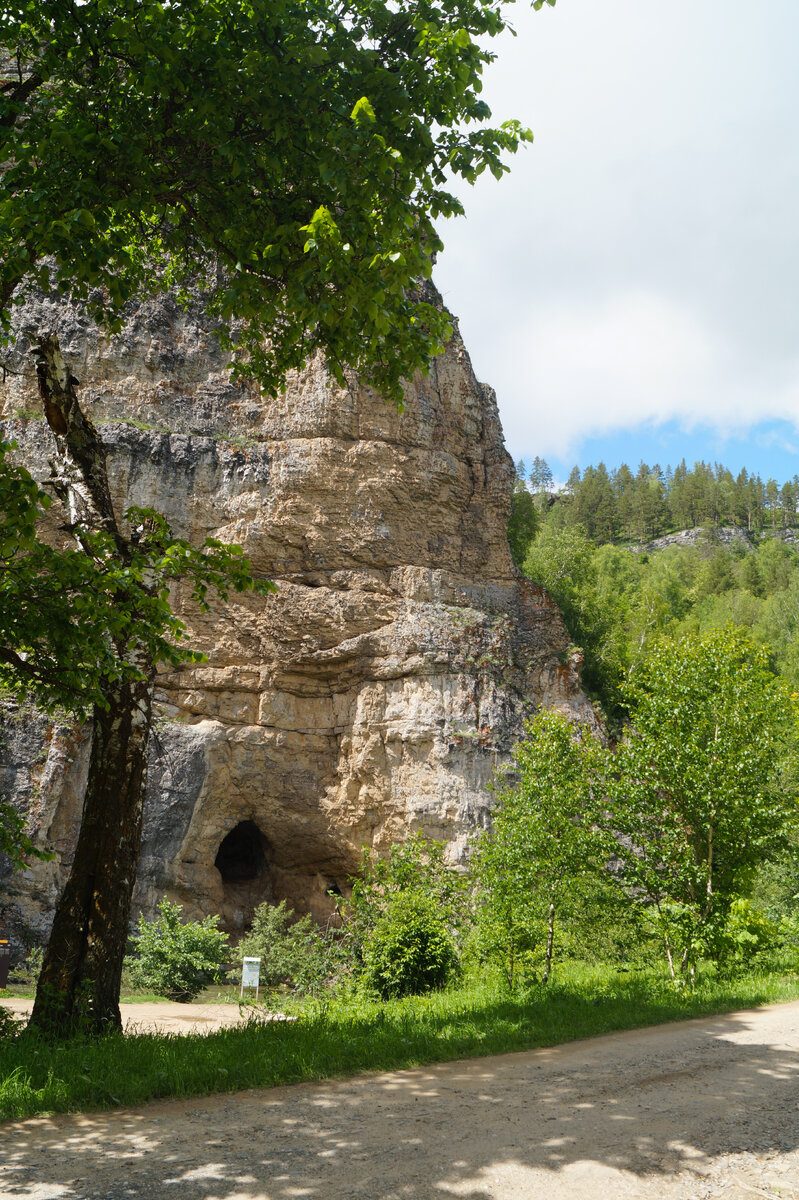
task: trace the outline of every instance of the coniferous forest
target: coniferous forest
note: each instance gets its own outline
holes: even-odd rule
[[[684,459],[674,468],[640,462],[635,472],[625,463],[609,472],[603,462],[582,471],[575,466],[558,497],[563,502],[568,524],[579,524],[597,545],[630,541],[649,542],[673,531],[707,525],[740,527],[751,533],[788,528],[796,524],[799,501],[799,474],[783,482],[741,470],[737,475],[719,463],[696,462],[690,469]],[[535,495],[552,494],[553,476],[545,460],[537,456],[528,470],[523,460],[517,466],[517,481]]]
[[[799,648],[796,629],[799,616],[799,476],[783,482],[742,471],[736,476],[723,465],[697,462],[690,469],[683,460],[675,469],[641,463],[635,473],[625,464],[609,472],[603,463],[572,472],[565,487],[555,490],[552,473],[545,460],[536,456],[531,466],[518,462],[509,535],[513,556],[526,574],[547,588],[560,606],[573,641],[583,649],[585,684],[611,718],[619,709],[619,690],[657,637],[701,633],[730,624],[746,629],[769,648],[774,669],[799,689]],[[687,529],[694,532],[688,537],[676,536]]]

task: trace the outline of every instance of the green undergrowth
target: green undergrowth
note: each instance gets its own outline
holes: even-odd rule
[[[692,992],[675,992],[666,981],[649,972],[619,972],[597,967],[568,967],[553,984],[510,995],[487,982],[381,1004],[367,999],[308,1004],[292,1020],[252,1021],[244,1026],[206,1034],[171,1035],[137,1034],[51,1046],[30,1035],[0,1042],[0,1120],[16,1119],[50,1112],[93,1111],[165,1097],[187,1097],[343,1076],[361,1072],[415,1067],[434,1062],[541,1047],[615,1031],[799,998],[799,976],[770,974],[727,980],[708,979]]]

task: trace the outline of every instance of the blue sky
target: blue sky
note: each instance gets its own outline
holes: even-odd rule
[[[489,177],[461,190],[468,216],[445,224],[436,280],[460,325],[479,377],[496,387],[508,446],[515,459],[541,454],[561,477],[576,463],[671,463],[702,458],[784,479],[799,473],[799,240],[799,4],[794,0],[693,0],[689,6],[629,0],[562,0],[536,14],[520,3],[513,11],[518,36],[495,44],[499,59],[487,70],[484,93],[498,121],[515,115],[534,130],[536,142],[513,159],[511,174],[498,183]]]
[[[650,466],[675,467],[684,456],[689,467],[698,460],[726,465],[736,476],[743,467],[751,473],[759,473],[765,481],[771,475],[781,484],[799,473],[799,434],[790,422],[760,422],[746,435],[725,437],[713,426],[700,427],[687,433],[676,420],[656,426],[634,426],[631,430],[584,438],[575,454],[564,457],[550,455],[547,460],[557,481],[564,482],[575,463],[582,468],[603,461],[609,468],[626,461],[634,473],[642,459]]]

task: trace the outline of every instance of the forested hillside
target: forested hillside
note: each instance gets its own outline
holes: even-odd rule
[[[640,463],[635,474],[626,463],[610,473],[603,462],[581,471],[575,467],[559,497],[563,504],[563,519],[570,525],[580,524],[597,545],[627,540],[647,542],[673,530],[695,527],[701,525],[738,526],[752,532],[790,527],[796,523],[799,500],[799,474],[781,484],[771,477],[766,480],[742,470],[736,477],[724,465],[699,462],[689,469],[684,459],[675,469]],[[550,492],[554,480],[545,460],[536,457],[529,471],[523,461],[516,465],[518,482],[536,496]]]
[[[519,463],[509,535],[514,556],[526,574],[549,589],[563,611],[570,634],[585,653],[585,684],[611,718],[621,711],[621,690],[653,639],[662,634],[678,636],[730,624],[746,628],[770,648],[775,669],[799,689],[799,648],[796,629],[799,616],[799,553],[788,530],[797,522],[798,477],[782,484],[743,471],[735,478],[725,467],[699,463],[689,470],[683,461],[674,471],[641,465],[635,475],[624,465],[610,474],[603,464],[572,473],[566,490],[555,493],[546,461],[536,458],[530,471]],[[646,543],[675,530],[705,526],[688,544],[645,549]],[[736,525],[743,533],[734,538],[718,529]]]

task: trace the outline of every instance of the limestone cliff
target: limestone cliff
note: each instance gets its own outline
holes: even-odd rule
[[[591,721],[562,619],[544,591],[519,578],[505,540],[513,465],[504,447],[494,393],[477,381],[458,333],[427,378],[412,379],[401,415],[355,379],[346,390],[331,384],[320,361],[314,361],[273,401],[232,380],[212,329],[197,313],[184,313],[168,298],[132,310],[122,333],[105,339],[73,309],[45,298],[22,311],[20,328],[57,331],[88,414],[103,426],[118,509],[137,503],[161,509],[177,533],[196,540],[211,535],[242,544],[256,568],[280,584],[274,597],[237,599],[202,617],[176,591],[175,602],[207,663],[165,673],[160,680],[160,713],[150,775],[143,852],[135,904],[149,912],[165,891],[194,915],[220,911],[228,928],[241,928],[260,899],[288,897],[300,911],[326,912],[329,887],[343,888],[365,845],[381,849],[413,827],[447,841],[457,859],[471,828],[485,823],[491,804],[488,782],[537,706],[561,707]],[[5,921],[43,929],[71,854],[88,752],[87,730],[18,713],[7,736],[3,785],[27,804],[41,840],[54,846],[57,859],[6,883]],[[49,432],[36,415],[36,392],[22,336],[0,390],[4,433],[14,436],[28,465],[44,478],[52,449]]]

